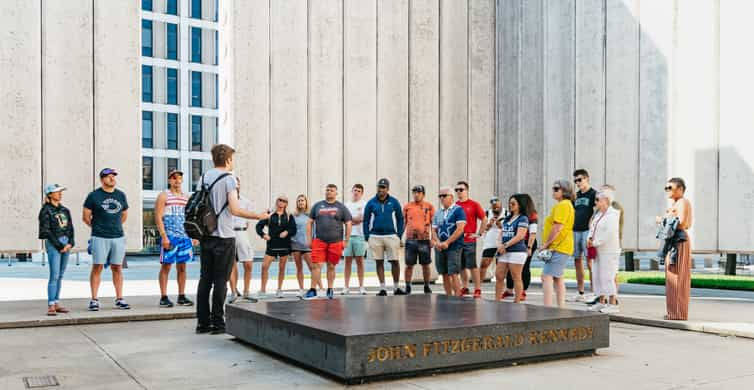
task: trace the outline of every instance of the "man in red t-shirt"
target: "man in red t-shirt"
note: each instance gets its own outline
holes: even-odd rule
[[[462,295],[468,295],[469,291],[468,287],[469,271],[471,272],[471,276],[474,284],[474,298],[481,298],[481,289],[480,272],[476,260],[476,239],[482,236],[484,228],[487,222],[486,213],[479,203],[469,198],[469,184],[463,180],[456,183],[455,191],[459,200],[455,203],[464,209],[467,221],[464,230],[464,238],[461,251],[461,267]],[[477,225],[477,221],[481,221],[481,224]]]

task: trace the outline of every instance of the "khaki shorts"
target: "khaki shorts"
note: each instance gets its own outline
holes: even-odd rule
[[[399,259],[400,239],[394,235],[389,236],[370,236],[368,242],[369,249],[372,255],[375,260],[385,260],[396,261]]]

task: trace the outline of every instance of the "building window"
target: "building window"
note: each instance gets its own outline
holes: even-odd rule
[[[174,60],[178,60],[178,34],[177,25],[172,23],[167,23],[167,54],[166,52],[167,59]]]
[[[168,0],[167,2],[166,9],[166,13],[172,15],[178,15],[178,7],[177,0]]]
[[[142,10],[149,11],[153,11],[153,1],[151,0],[142,0],[141,2],[142,6]]]
[[[153,148],[153,113],[149,111],[142,111],[142,148]]]
[[[191,151],[202,151],[202,116],[191,116]]]
[[[192,71],[191,74],[191,105],[194,107],[202,107],[202,72]]]
[[[215,74],[215,89],[214,94],[215,100],[215,104],[214,108],[219,108],[219,75],[217,74]]]
[[[142,171],[143,185],[143,190],[153,190],[154,187],[153,182],[153,157],[142,157],[142,165],[143,173]]]
[[[172,113],[167,113],[167,127],[166,131],[167,145],[166,144],[167,149],[178,150],[178,114]]]
[[[217,65],[219,64],[218,60],[219,44],[219,33],[216,29],[214,33],[215,37],[214,64]]]
[[[200,0],[191,0],[191,18],[200,19],[202,18],[202,1]]]
[[[142,56],[153,57],[153,50],[152,27],[153,25],[151,20],[147,20],[143,19],[142,22]]]
[[[191,180],[192,186],[190,186],[195,188],[198,183],[200,182],[202,174],[202,161],[200,160],[191,160]]]
[[[167,104],[178,105],[178,74],[177,69],[171,68],[167,68]]]
[[[202,35],[201,28],[193,27],[191,29],[191,62],[198,63],[202,63],[202,44],[201,46],[202,39]]]
[[[152,66],[142,65],[142,102],[153,102],[152,87],[153,83],[152,80]]]
[[[178,159],[174,158],[168,158],[167,161],[167,168],[166,177],[168,173],[178,169]]]
[[[217,22],[218,22],[219,19],[218,18],[219,0],[215,0],[214,9],[214,21]]]

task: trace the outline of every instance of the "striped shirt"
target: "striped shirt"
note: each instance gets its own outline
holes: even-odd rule
[[[188,199],[185,195],[175,195],[169,191],[166,191],[167,197],[163,218],[163,222],[165,227],[166,233],[169,237],[179,237],[188,238],[183,226],[185,219],[185,214],[184,212]]]

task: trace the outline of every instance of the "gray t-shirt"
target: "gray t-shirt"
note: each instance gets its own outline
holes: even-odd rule
[[[316,203],[311,209],[309,217],[315,221],[315,230],[314,237],[327,243],[333,243],[344,240],[344,223],[352,220],[350,212],[341,202],[337,201],[331,204],[323,200]]]
[[[222,238],[234,238],[235,234],[233,227],[233,217],[227,204],[228,200],[228,194],[237,189],[237,183],[234,176],[231,174],[222,179],[214,185],[210,194],[212,202],[216,213],[219,213],[217,230],[210,235]],[[208,187],[219,177],[227,171],[214,168],[207,171],[204,175],[202,181],[203,185]],[[226,208],[220,213],[224,206]]]
[[[306,226],[310,217],[305,213],[302,213],[297,215],[293,215],[295,220],[297,229],[294,237],[292,237],[291,244],[293,250],[297,250],[301,251],[305,250],[310,249],[307,245],[306,230]]]

